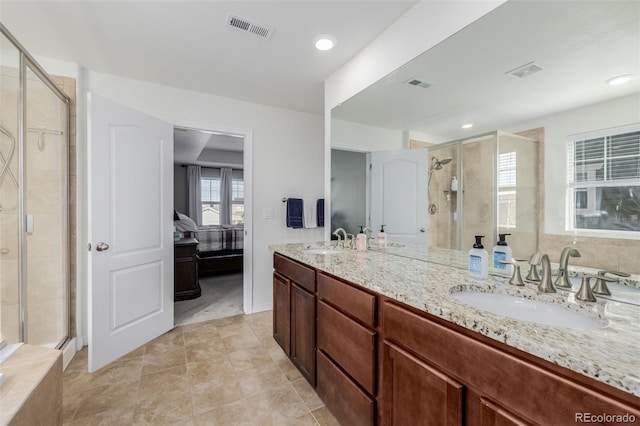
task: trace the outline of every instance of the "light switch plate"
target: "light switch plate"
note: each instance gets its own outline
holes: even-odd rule
[[[272,208],[263,208],[263,219],[274,219],[274,209]]]

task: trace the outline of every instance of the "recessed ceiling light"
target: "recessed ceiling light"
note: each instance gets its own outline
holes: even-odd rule
[[[336,44],[336,40],[333,36],[326,34],[322,34],[317,36],[313,39],[313,43],[316,49],[323,51],[329,50],[333,48]]]
[[[468,129],[473,127],[473,124],[471,123],[466,123],[468,124],[463,124],[461,127],[464,129]]]
[[[626,75],[621,75],[614,77],[611,78],[607,80],[607,83],[611,85],[616,85],[625,83],[631,80],[632,76],[628,74],[624,74]]]

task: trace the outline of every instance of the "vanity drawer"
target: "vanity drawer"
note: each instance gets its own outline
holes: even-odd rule
[[[322,352],[318,352],[317,361],[317,386],[316,390],[319,396],[336,418],[340,419],[341,424],[353,426],[369,426],[374,425],[375,409],[375,401],[364,392],[329,359]]]
[[[305,266],[292,260],[278,254],[274,252],[274,269],[291,280],[312,293],[316,292],[315,283],[315,270]]]
[[[317,303],[317,341],[318,349],[325,352],[329,356],[360,384],[366,391],[373,395],[375,394],[376,346],[376,333],[364,327],[341,313],[337,310],[321,301]]]
[[[348,315],[359,321],[364,325],[370,328],[375,328],[376,324],[376,296],[356,288],[344,282],[318,272],[317,280],[318,292],[318,297],[323,300],[336,307]]]

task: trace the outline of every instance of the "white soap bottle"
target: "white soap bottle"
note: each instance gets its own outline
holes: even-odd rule
[[[511,272],[511,266],[500,262],[504,261],[510,262],[512,259],[512,251],[510,247],[508,247],[505,237],[512,234],[499,234],[499,239],[496,245],[493,249],[493,267],[495,271],[509,273]]]
[[[456,176],[453,176],[451,183],[450,189],[453,193],[454,192],[458,190],[458,182]]]
[[[482,239],[484,236],[480,235],[476,235],[475,238],[476,241],[472,248],[469,252],[469,273],[473,276],[481,278],[488,278],[488,252],[484,248],[482,244]]]
[[[364,233],[363,226],[360,226],[360,230],[356,237],[356,250],[361,251],[365,251],[367,246],[366,241],[366,234]]]
[[[379,249],[382,248],[386,248],[388,243],[388,237],[385,231],[384,230],[384,226],[386,225],[381,225],[381,229],[376,238],[377,246]]]

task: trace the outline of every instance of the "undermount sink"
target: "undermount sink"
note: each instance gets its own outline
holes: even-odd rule
[[[311,249],[307,249],[303,250],[304,253],[313,254],[329,255],[334,254],[340,253],[340,250],[338,250],[330,248],[309,248]]]
[[[601,328],[607,325],[606,321],[597,320],[581,313],[573,311],[558,305],[506,294],[469,291],[451,293],[453,297],[463,303],[494,314],[514,319],[543,325],[574,329],[590,329]]]

